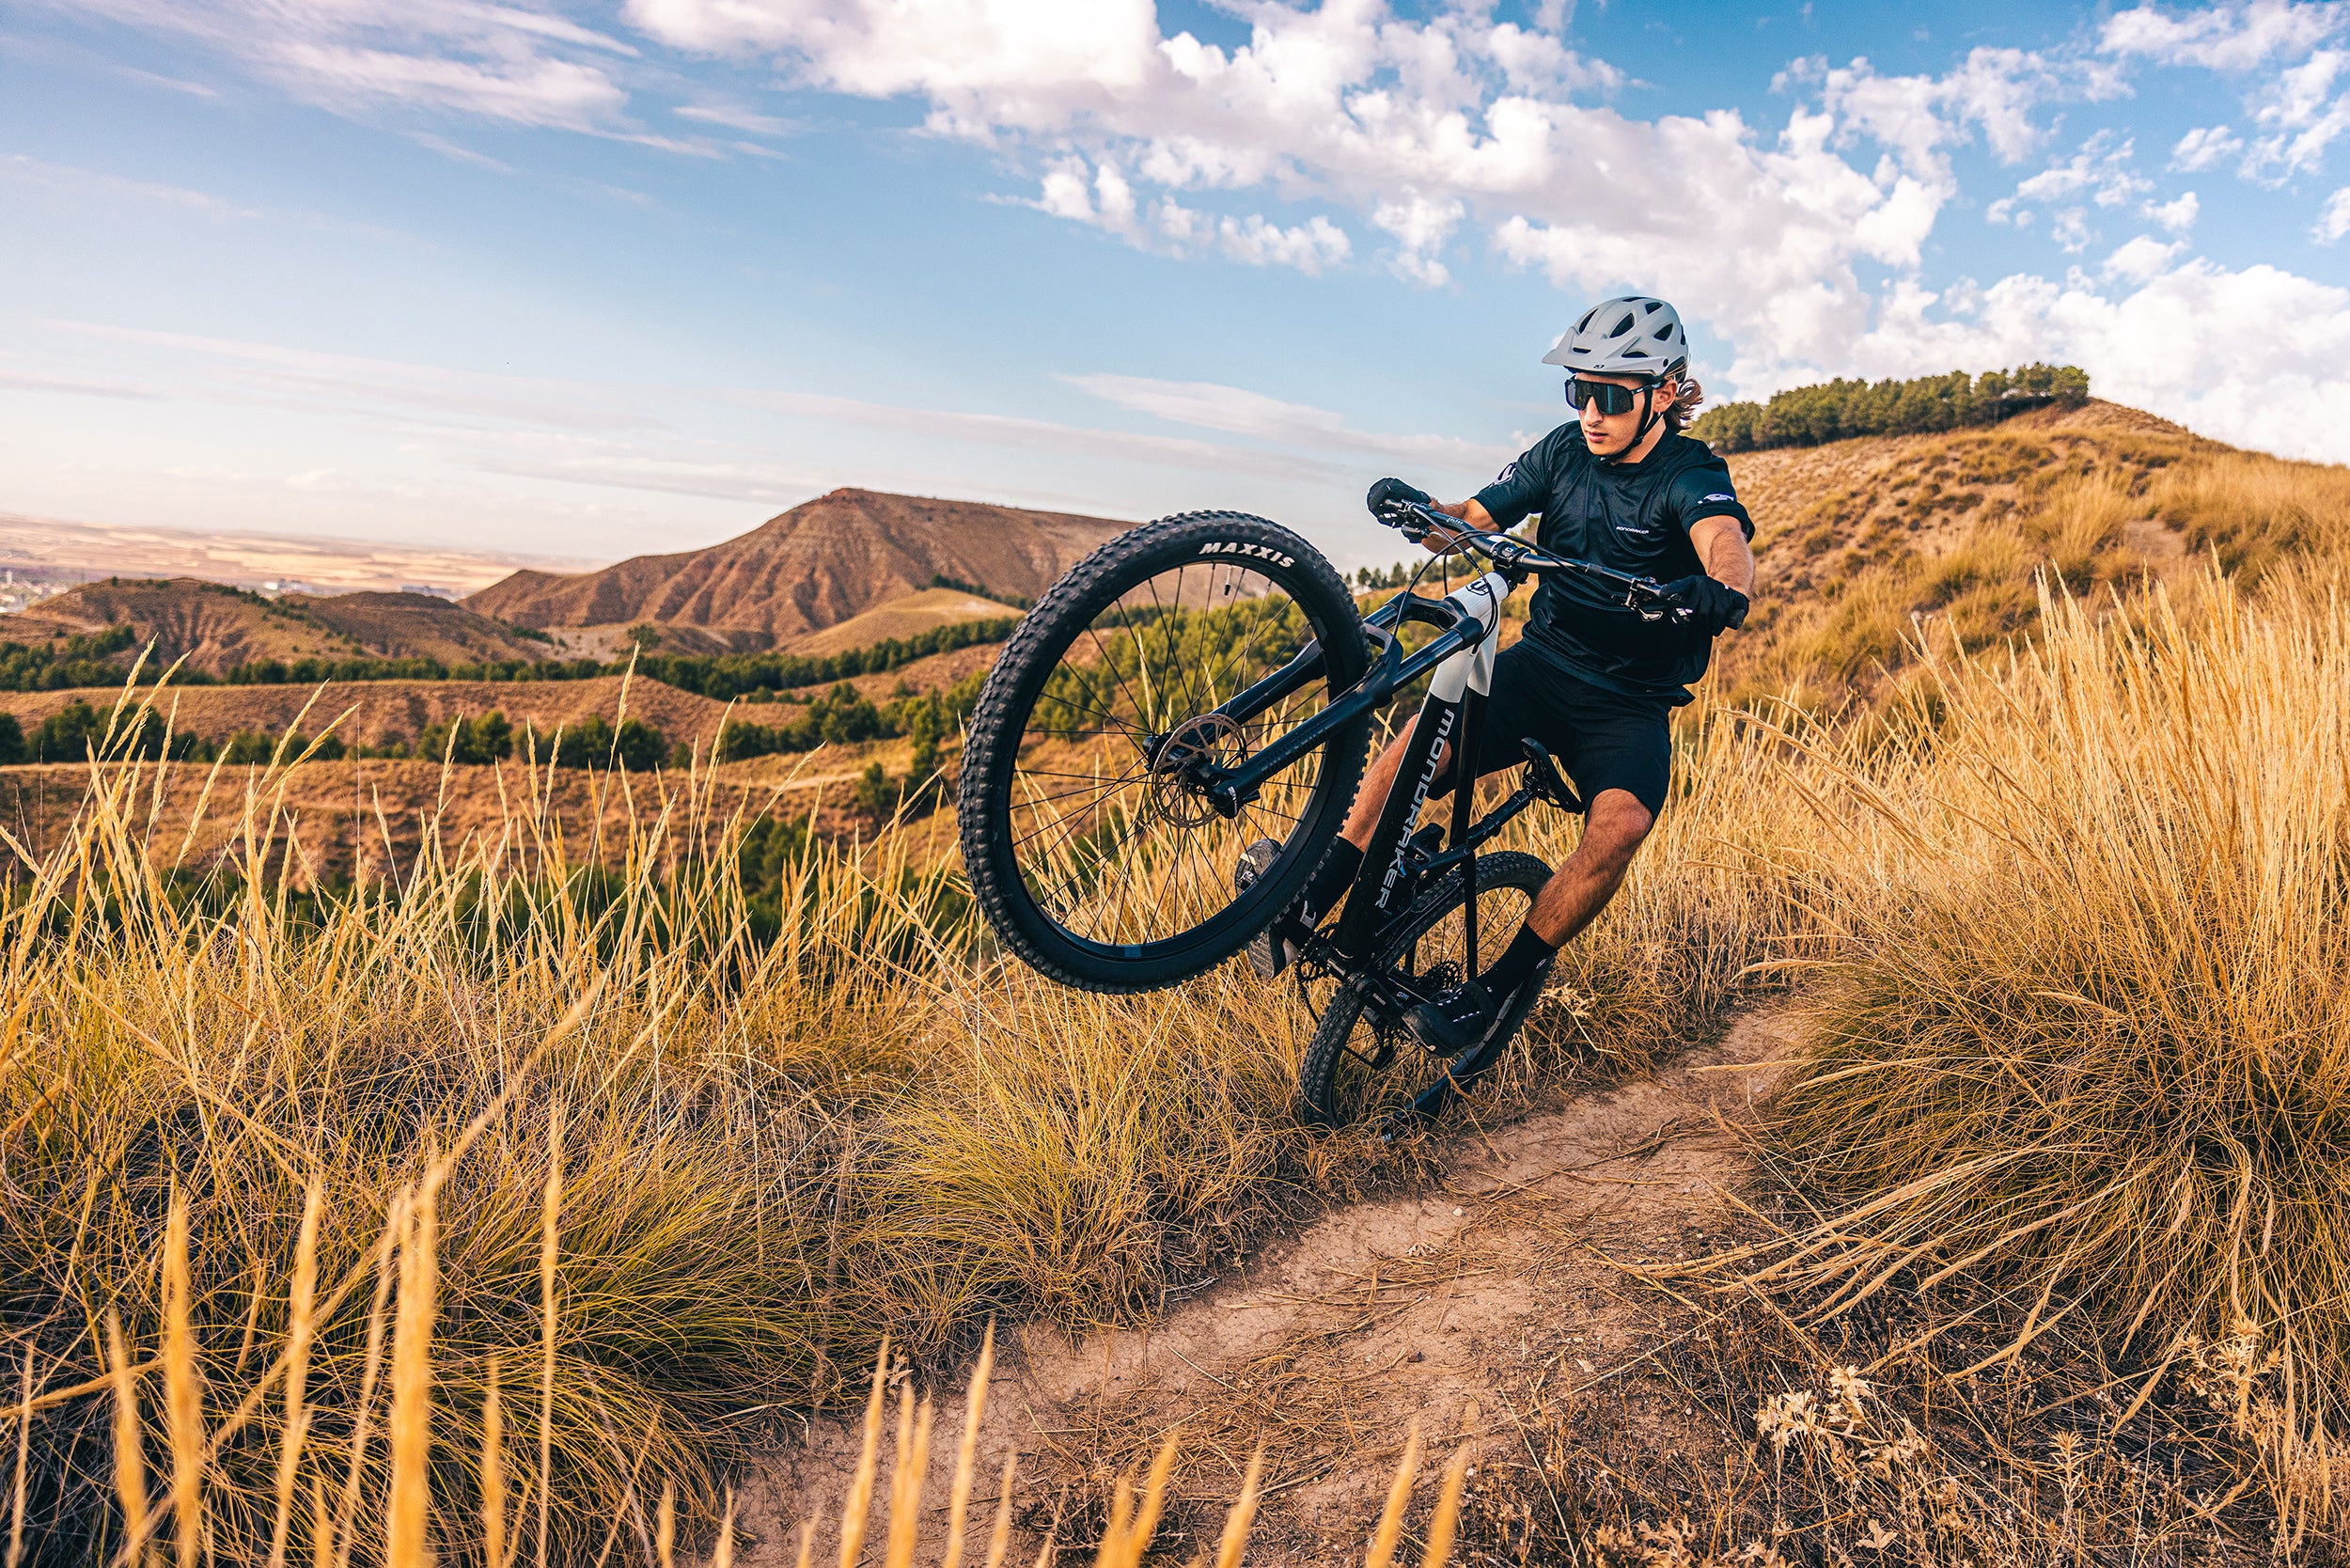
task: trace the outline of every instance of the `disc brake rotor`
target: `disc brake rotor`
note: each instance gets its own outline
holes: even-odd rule
[[[1249,752],[1245,732],[1239,723],[1221,713],[1208,713],[1184,721],[1164,738],[1154,755],[1147,786],[1151,810],[1162,820],[1185,827],[1202,826],[1219,815],[1214,804],[1194,780],[1193,770],[1199,766],[1229,770],[1246,759]]]

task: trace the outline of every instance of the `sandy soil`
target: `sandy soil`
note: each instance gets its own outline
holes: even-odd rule
[[[1069,1338],[1035,1325],[1008,1333],[988,1403],[977,1494],[991,1517],[1005,1453],[1021,1452],[1015,1508],[1029,1561],[1058,1501],[1071,1511],[1060,1538],[1073,1550],[1099,1534],[1093,1500],[1180,1424],[1185,1453],[1160,1547],[1181,1561],[1212,1540],[1255,1442],[1268,1446],[1267,1495],[1247,1556],[1252,1564],[1321,1562],[1355,1550],[1375,1517],[1412,1421],[1422,1423],[1433,1448],[1413,1517],[1422,1517],[1443,1455],[1465,1435],[1478,1439],[1480,1466],[1504,1468],[1534,1450],[1526,1419],[1538,1401],[1618,1400],[1643,1446],[1706,1441],[1702,1417],[1682,1425],[1680,1394],[1649,1355],[1672,1339],[1654,1290],[1630,1288],[1620,1265],[1696,1256],[1736,1228],[1731,1193],[1750,1169],[1740,1128],[1774,1084],[1792,1043],[1782,1014],[1746,1015],[1719,1043],[1694,1051],[1652,1078],[1589,1094],[1508,1127],[1449,1124],[1440,1176],[1419,1191],[1343,1208],[1259,1253],[1236,1277],[1206,1279],[1151,1325]],[[742,1563],[793,1562],[801,1520],[816,1516],[818,1560],[838,1552],[838,1512],[857,1459],[858,1431],[844,1419],[820,1419],[773,1457],[743,1498]],[[921,1561],[935,1561],[945,1536],[943,1497],[965,1411],[961,1395],[941,1400]]]

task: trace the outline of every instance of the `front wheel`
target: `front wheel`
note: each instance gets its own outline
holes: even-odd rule
[[[1355,600],[1324,557],[1297,535],[1260,518],[1197,512],[1148,525],[1103,545],[1055,585],[1020,626],[993,670],[972,716],[961,768],[959,828],[965,868],[979,907],[1005,945],[1046,977],[1084,990],[1130,993],[1169,985],[1199,974],[1240,949],[1297,895],[1341,823],[1362,775],[1369,737],[1368,715],[1318,729],[1309,745],[1229,816],[1198,780],[1232,768],[1324,713],[1333,698],[1360,682],[1370,657]],[[1230,699],[1292,660],[1312,642],[1322,654],[1315,676],[1261,712],[1225,713]],[[1244,888],[1232,874],[1243,852],[1265,839],[1278,850]]]
[[[1396,1019],[1374,1011],[1362,986],[1343,981],[1331,992],[1300,1065],[1298,1114],[1311,1124],[1333,1128],[1404,1112],[1441,1081],[1449,1062],[1423,1048]],[[1509,946],[1552,870],[1537,857],[1516,851],[1477,857],[1477,954],[1473,962],[1465,949],[1467,900],[1457,869],[1425,890],[1379,939],[1370,968],[1403,979],[1426,996],[1486,972]],[[1505,1043],[1522,1025],[1539,988],[1532,986],[1497,1023],[1492,1037]]]

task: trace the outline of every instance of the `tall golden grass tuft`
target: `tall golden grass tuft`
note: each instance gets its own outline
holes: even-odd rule
[[[142,1427],[134,1375],[126,1352],[118,1314],[110,1307],[106,1319],[107,1353],[111,1371],[113,1482],[126,1540],[118,1560],[145,1563],[151,1555],[143,1545],[149,1527],[149,1499],[144,1473]]]
[[[431,1172],[406,1206],[409,1228],[401,1245],[392,1361],[392,1402],[389,1425],[390,1472],[386,1507],[386,1560],[391,1568],[424,1568],[429,1557],[426,1534],[431,1503],[429,1466],[431,1442],[432,1333],[438,1308],[436,1215],[438,1169]]]
[[[194,1568],[205,1550],[203,1395],[192,1322],[188,1199],[176,1185],[171,1195],[164,1247],[164,1374],[166,1419],[172,1466],[171,1493],[174,1533],[180,1568]]]
[[[2350,872],[2350,606],[2287,594],[2257,608],[2215,586],[2192,624],[2163,596],[2096,620],[2079,602],[2050,601],[2040,643],[2006,661],[1945,669],[1938,735],[1905,776],[1847,780],[1876,822],[1873,861],[1849,857],[1841,904],[1850,935],[1810,996],[1813,1054],[1786,1092],[1779,1140],[1805,1179],[1855,1205],[1762,1272],[1824,1291],[1823,1311],[1848,1311],[1880,1291],[1965,1278],[1998,1280],[2020,1314],[2006,1358],[2042,1328],[2070,1319],[2154,1372],[2223,1345],[2243,1366],[2232,1398],[2245,1433],[2274,1425],[2300,1503],[2323,1500],[2327,1428],[2350,1414],[2350,1245],[2338,1221],[2350,1198],[2350,949],[2341,939]]]

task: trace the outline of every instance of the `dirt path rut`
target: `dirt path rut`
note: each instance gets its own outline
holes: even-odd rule
[[[1015,1507],[1030,1560],[1058,1498],[1068,1497],[1062,1542],[1087,1544],[1099,1531],[1087,1505],[1179,1423],[1184,1432],[1178,1494],[1159,1540],[1183,1561],[1215,1530],[1256,1441],[1267,1444],[1267,1495],[1247,1558],[1252,1564],[1328,1560],[1368,1530],[1414,1419],[1440,1453],[1473,1419],[1487,1462],[1524,1461],[1537,1445],[1525,1419],[1539,1403],[1605,1391],[1622,1401],[1637,1441],[1673,1441],[1673,1397],[1639,1372],[1672,1326],[1653,1291],[1628,1290],[1618,1263],[1674,1259],[1710,1248],[1736,1223],[1729,1197],[1750,1169],[1742,1128],[1775,1083],[1794,1042],[1782,1013],[1747,1013],[1716,1044],[1689,1052],[1653,1077],[1591,1093],[1504,1128],[1464,1127],[1437,1181],[1414,1193],[1338,1209],[1144,1326],[1067,1339],[1043,1326],[1013,1330],[1000,1353],[982,1442],[979,1497],[991,1500],[1007,1450],[1021,1451]],[[834,1560],[838,1511],[857,1458],[856,1430],[822,1420],[765,1467],[743,1498],[744,1564],[792,1563],[801,1519],[818,1517],[817,1559]],[[945,1537],[942,1498],[964,1419],[961,1392],[940,1401],[923,1561]]]

